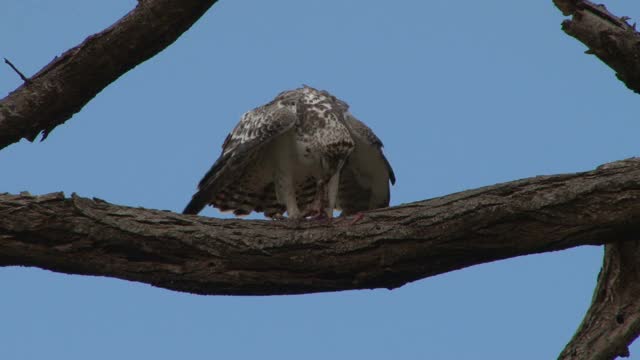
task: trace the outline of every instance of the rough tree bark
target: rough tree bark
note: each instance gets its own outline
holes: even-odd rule
[[[604,262],[593,297],[592,304],[576,334],[561,354],[559,359],[613,359],[618,356],[629,357],[628,345],[637,337],[640,330],[640,268],[640,247],[636,241],[622,243],[615,242],[605,245]]]
[[[0,149],[25,138],[32,142],[42,131],[44,138],[57,126],[69,119],[103,89],[122,75],[137,65],[152,57],[171,44],[184,32],[190,28],[217,0],[145,0],[139,2],[135,9],[110,27],[99,33],[88,37],[85,41],[56,58],[9,95],[0,101]]]
[[[569,35],[584,43],[588,48],[587,53],[595,55],[616,72],[616,76],[630,89],[640,94],[640,33],[635,31],[635,24],[631,25],[627,23],[628,17],[618,17],[608,11],[604,5],[597,5],[589,1],[579,0],[553,0],[557,7],[566,15],[571,15],[572,18],[562,23],[562,29]]]
[[[640,334],[640,250],[640,242],[606,244],[603,267],[594,294],[591,306],[576,333],[560,355],[559,359],[614,359],[619,356],[629,356],[628,347]],[[631,25],[627,23],[628,17],[618,17],[607,10],[605,6],[584,0],[553,0],[557,7],[566,15],[571,15],[572,19],[563,21],[562,27],[565,32],[585,44],[588,48],[587,53],[595,55],[614,70],[619,80],[636,93],[640,93],[640,33],[635,31],[636,24]]]
[[[605,244],[605,259],[591,307],[573,339],[559,357],[563,359],[610,359],[628,354],[627,347],[640,333],[640,243],[636,241],[640,223],[640,159],[632,159],[603,166],[591,172],[526,179],[368,213],[364,219],[349,227],[344,219],[329,223],[244,221],[211,219],[109,204],[103,201],[52,194],[40,196],[0,194],[0,266],[16,265],[33,266],[68,273],[102,275],[144,282],[169,289],[205,294],[284,294],[379,287],[393,288],[414,280],[481,263],[516,256],[558,250],[581,245]],[[120,21],[57,58],[0,102],[0,149],[24,138],[34,140],[41,131],[46,135],[77,112],[100,91],[118,77],[171,44],[217,1],[213,0],[145,0]],[[589,50],[616,71],[618,78],[634,91],[640,93],[640,37],[624,18],[616,17],[600,5],[581,0],[553,0],[570,19],[563,22],[563,31],[588,45]]]
[[[516,256],[564,249],[575,246],[636,239],[640,229],[640,158],[608,164],[590,172],[564,175],[536,177],[463,192],[439,198],[366,213],[365,219],[351,225],[348,218],[325,223],[316,222],[224,220],[119,206],[78,197],[66,199],[60,194],[35,197],[24,195],[0,195],[0,265],[27,265],[68,273],[102,275],[143,282],[170,289],[203,294],[287,294],[381,287],[394,288],[414,280],[477,264]]]

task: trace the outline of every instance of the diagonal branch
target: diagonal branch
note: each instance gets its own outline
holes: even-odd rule
[[[11,61],[6,58],[4,58],[4,62],[18,75],[21,79],[22,80],[26,83],[30,82],[30,80],[14,65]]]
[[[34,266],[67,273],[101,275],[143,282],[173,290],[207,294],[286,294],[382,287],[394,288],[411,281],[478,264],[517,256],[564,249],[576,246],[637,239],[640,228],[640,158],[608,164],[590,172],[530,178],[458,193],[443,197],[370,212],[353,226],[346,220],[336,220],[332,223],[224,220],[113,205],[102,201],[58,194],[35,197],[26,195],[0,195],[0,265]]]
[[[56,58],[0,102],[0,149],[18,141],[23,138],[33,141],[41,131],[45,138],[54,128],[69,119],[103,89],[129,70],[160,52],[171,44],[188,29],[214,4],[217,0],[145,0],[138,2],[136,8],[110,27],[99,33],[88,37],[85,41]]]
[[[631,242],[606,244],[603,265],[594,294],[591,306],[577,332],[558,359],[614,359],[618,356],[629,357],[628,346],[640,333],[640,242]]]
[[[553,0],[557,7],[566,15],[572,15],[571,20],[566,20],[562,23],[562,27],[565,32],[583,43],[589,48],[588,53],[594,54],[616,72],[616,76],[630,89],[640,94],[640,34],[635,29],[635,25],[629,25],[626,21],[628,17],[618,17],[611,13],[602,5],[598,5],[586,0]]]

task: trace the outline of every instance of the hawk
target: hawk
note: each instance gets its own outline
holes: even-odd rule
[[[198,214],[208,203],[222,211],[232,211],[236,216],[248,214],[252,211],[261,212],[268,218],[282,218],[286,212],[289,218],[332,218],[334,209],[341,210],[343,215],[350,215],[361,211],[388,206],[390,197],[389,182],[395,185],[395,175],[382,150],[383,144],[373,131],[349,112],[347,103],[326,92],[305,85],[301,88],[280,93],[273,101],[245,113],[223,143],[221,155],[199,183],[198,190],[184,210],[183,214]]]

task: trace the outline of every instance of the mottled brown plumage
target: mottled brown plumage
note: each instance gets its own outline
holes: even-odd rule
[[[223,211],[232,211],[237,215],[245,215],[253,211],[262,212],[268,217],[281,217],[286,210],[289,217],[296,218],[312,216],[331,217],[334,209],[340,209],[346,214],[386,206],[389,202],[389,181],[395,183],[395,177],[388,162],[381,151],[382,143],[370,129],[348,112],[348,105],[327,92],[305,87],[281,93],[271,102],[246,113],[223,143],[221,155],[199,184],[198,191],[184,210],[185,214],[196,214],[209,203]]]

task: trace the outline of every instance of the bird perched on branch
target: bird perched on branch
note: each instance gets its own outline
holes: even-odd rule
[[[305,86],[298,89],[282,92],[271,102],[245,113],[222,145],[222,153],[200,182],[197,191],[182,213],[189,214],[198,214],[208,203],[222,211],[231,211],[236,215],[246,215],[252,211],[263,212],[265,216],[272,218],[282,218],[285,210],[289,218],[331,218],[335,209],[341,210],[343,215],[350,215],[361,211],[388,206],[390,197],[389,182],[395,184],[395,176],[389,163],[382,152],[382,143],[369,127],[354,117],[348,110],[348,105],[327,92]]]

